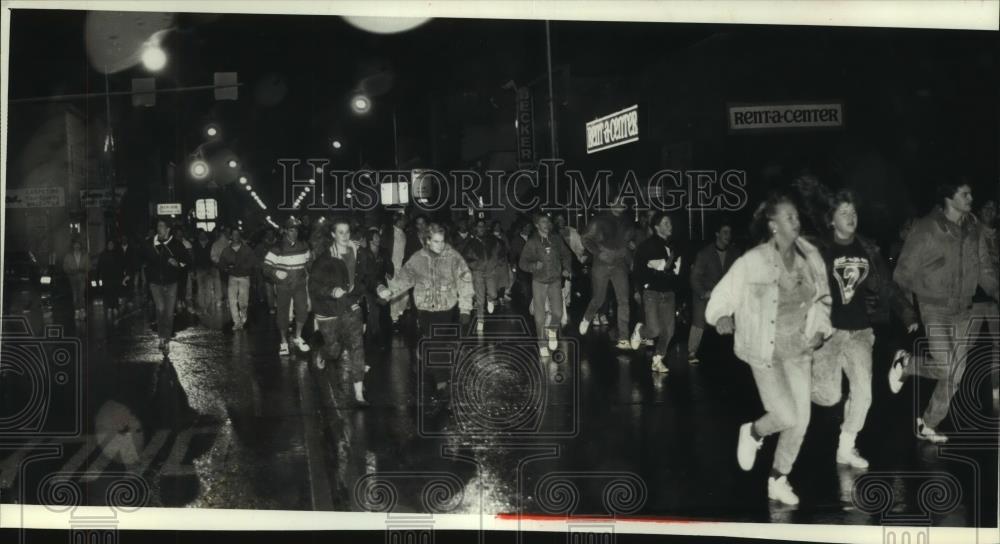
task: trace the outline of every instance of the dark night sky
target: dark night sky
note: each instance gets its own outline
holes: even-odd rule
[[[329,138],[345,140],[346,168],[358,166],[358,151],[377,166],[387,166],[391,152],[391,109],[398,108],[400,139],[420,151],[429,133],[428,97],[473,92],[482,99],[508,96],[500,87],[510,79],[523,83],[545,72],[544,22],[435,19],[412,31],[394,35],[368,34],[333,16],[209,15],[180,14],[164,45],[172,62],[158,78],[158,87],[210,84],[213,71],[237,71],[243,86],[239,102],[214,102],[210,93],[160,96],[157,108],[135,110],[124,97],[112,105],[120,143],[120,171],[140,170],[153,149],[193,149],[200,141],[199,131],[210,119],[223,125],[227,144],[258,178],[268,177],[277,157],[329,156]],[[944,169],[957,161],[974,162],[973,171],[997,173],[998,42],[996,33],[878,29],[833,29],[633,23],[554,22],[553,55],[556,65],[569,65],[573,76],[637,82],[643,70],[692,53],[722,36],[732,39],[724,55],[727,74],[718,76],[728,89],[718,96],[766,100],[810,95],[846,99],[855,138],[875,147],[922,149],[917,158],[926,161],[927,149],[935,150]],[[89,67],[83,43],[85,12],[14,10],[11,27],[10,98],[20,98],[53,94],[104,91],[104,77]],[[373,113],[362,119],[350,114],[347,100],[362,78],[380,70],[395,74],[391,91],[375,98]],[[593,104],[603,103],[601,96],[592,96],[591,109],[568,106],[559,122],[574,128],[594,116]],[[288,90],[275,105],[261,105],[256,89],[261,82],[282,81]],[[131,78],[148,76],[138,67],[110,76],[112,90],[128,90]],[[628,153],[656,153],[655,148],[638,146],[602,155],[602,161],[628,160]],[[703,92],[695,83],[671,80],[670,72],[662,73],[663,85]],[[457,121],[472,124],[483,121],[474,107]],[[91,101],[90,108],[104,107],[102,101]]]

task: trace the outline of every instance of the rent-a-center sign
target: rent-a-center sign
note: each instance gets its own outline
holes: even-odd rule
[[[728,106],[729,132],[744,132],[775,129],[820,128],[838,128],[844,126],[843,104],[838,102],[824,103],[768,104],[736,104]]]
[[[638,116],[637,105],[632,106],[586,123],[587,141],[587,150],[588,154],[633,142],[638,141],[639,137]]]

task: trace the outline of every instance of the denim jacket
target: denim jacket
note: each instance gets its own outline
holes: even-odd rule
[[[773,359],[778,304],[781,258],[773,243],[763,243],[750,250],[735,261],[713,290],[706,308],[706,321],[714,325],[724,316],[734,315],[735,329],[735,354],[742,360],[755,367],[770,367]],[[806,339],[810,339],[818,332],[828,339],[833,331],[830,321],[831,298],[823,258],[816,247],[801,237],[796,240],[796,247],[805,257],[813,276],[816,289],[812,305],[808,311],[805,330]]]

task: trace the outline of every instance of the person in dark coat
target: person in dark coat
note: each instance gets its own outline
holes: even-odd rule
[[[181,242],[171,234],[170,228],[166,219],[159,219],[157,223],[156,234],[144,247],[145,257],[147,265],[146,272],[157,314],[157,325],[159,337],[159,348],[165,356],[169,355],[169,342],[173,333],[174,310],[177,298],[178,283],[181,276],[180,271],[190,266],[190,254]]]
[[[370,339],[378,339],[381,335],[383,322],[387,314],[387,305],[377,297],[377,286],[388,281],[394,273],[394,268],[388,248],[382,246],[380,233],[376,227],[368,230],[365,235],[366,247],[358,248],[358,267],[360,278],[360,285],[363,291],[363,298],[366,305],[366,337]]]

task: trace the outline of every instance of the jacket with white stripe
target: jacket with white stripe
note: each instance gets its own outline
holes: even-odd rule
[[[278,243],[271,247],[265,257],[262,267],[264,274],[273,280],[277,288],[289,288],[306,287],[308,276],[307,272],[312,260],[312,256],[308,243],[300,240],[293,245],[289,243],[287,239],[283,239]],[[286,279],[279,279],[276,274],[279,270],[287,273]]]

